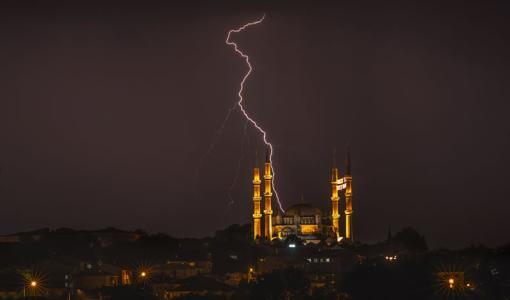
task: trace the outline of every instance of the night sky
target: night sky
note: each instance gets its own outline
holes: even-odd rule
[[[175,5],[172,1],[104,4],[100,2],[1,1],[0,18],[0,233],[30,230],[42,227],[94,229],[110,226],[167,233],[174,236],[207,236],[231,223],[251,222],[251,172],[257,147],[263,160],[261,136],[251,127],[243,140],[244,118],[235,110],[209,155],[200,163],[227,111],[236,100],[238,86],[247,66],[225,43],[226,32],[266,13],[265,22],[233,37],[251,58],[255,70],[245,86],[246,108],[267,131],[275,147],[276,185],[286,208],[303,200],[330,212],[329,185],[332,149],[336,147],[341,173],[347,144],[351,146],[354,199],[355,238],[368,243],[385,239],[389,225],[394,232],[410,224],[426,236],[431,247],[458,247],[481,242],[493,247],[509,241],[510,102],[510,5],[484,1],[449,4],[398,2],[300,4],[295,1],[258,4],[245,4],[214,1]],[[235,202],[229,206],[228,193],[242,154],[238,180],[230,193]]]

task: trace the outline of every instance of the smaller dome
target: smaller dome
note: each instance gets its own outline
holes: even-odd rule
[[[285,215],[286,216],[288,217],[293,216],[313,216],[318,215],[322,216],[323,214],[321,210],[308,204],[297,204],[292,206],[286,210]]]

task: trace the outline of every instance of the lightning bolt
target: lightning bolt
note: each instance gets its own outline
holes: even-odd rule
[[[247,79],[251,74],[253,70],[252,66],[250,62],[249,56],[241,51],[236,43],[230,40],[233,33],[239,33],[247,28],[261,23],[265,17],[265,13],[261,18],[255,21],[247,23],[236,29],[231,29],[228,33],[225,42],[228,46],[232,46],[235,52],[241,56],[245,61],[248,67],[248,70],[245,74],[240,84],[240,87],[238,93],[238,100],[235,105],[237,105],[246,119],[262,134],[264,144],[270,149],[269,160],[271,167],[273,175],[272,182],[271,182],[273,191],[274,191],[278,205],[281,211],[284,212],[278,193],[275,187],[275,180],[276,174],[273,165],[273,145],[269,142],[266,131],[261,128],[254,119],[250,117],[243,105],[243,95],[244,85]]]

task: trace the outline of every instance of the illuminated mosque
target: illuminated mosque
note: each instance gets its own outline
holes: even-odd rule
[[[347,151],[345,170],[345,175],[340,178],[340,172],[334,160],[331,172],[331,210],[329,214],[325,214],[322,210],[305,203],[294,205],[290,207],[282,214],[278,210],[276,216],[273,215],[272,204],[272,170],[268,150],[266,153],[266,158],[264,166],[264,211],[261,210],[261,180],[259,167],[255,165],[253,172],[253,236],[254,240],[261,238],[268,240],[279,239],[283,239],[290,235],[294,235],[300,238],[305,243],[319,243],[321,236],[334,239],[337,241],[346,240],[351,242],[353,238],[352,225],[352,217],[353,213],[352,204],[352,182],[350,158],[349,151]],[[345,204],[343,228],[340,227],[340,217],[339,204],[341,196],[345,200]],[[263,229],[261,222],[262,217],[264,217]]]

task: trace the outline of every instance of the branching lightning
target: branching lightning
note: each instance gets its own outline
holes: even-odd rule
[[[198,186],[198,184],[200,176],[200,171],[205,160],[213,151],[229,119],[233,110],[237,107],[237,105],[233,105],[233,106],[229,108],[225,117],[220,125],[220,126],[216,131],[209,147],[205,153],[202,156],[199,161],[198,167],[195,173],[194,186]],[[198,189],[195,189],[195,198],[198,198],[199,194],[199,193]]]
[[[272,183],[272,187],[279,207],[282,212],[285,212],[280,201],[278,193],[275,187],[275,180],[276,174],[273,165],[273,146],[268,140],[266,131],[261,128],[254,119],[250,117],[243,105],[243,98],[242,94],[244,89],[244,85],[247,79],[251,74],[253,70],[252,66],[250,62],[249,56],[241,51],[238,47],[236,43],[230,40],[232,33],[238,33],[251,26],[259,24],[264,20],[265,16],[264,14],[261,18],[255,21],[247,23],[237,29],[231,29],[228,33],[226,39],[226,44],[233,47],[235,52],[241,56],[245,61],[248,67],[248,70],[245,74],[240,84],[240,87],[238,93],[238,99],[239,99],[235,105],[237,105],[247,120],[262,134],[265,145],[270,148],[269,159],[273,175]]]
[[[243,133],[241,141],[240,154],[237,164],[235,175],[228,189],[227,193],[227,197],[229,201],[228,204],[228,208],[230,208],[234,203],[233,196],[232,198],[232,193],[237,182],[239,178],[240,168],[241,170],[241,164],[244,158],[244,147],[245,141],[247,137],[248,120],[246,120],[243,130]]]
[[[243,134],[241,139],[240,156],[237,163],[235,174],[227,191],[226,195],[228,200],[227,207],[224,213],[224,217],[223,218],[225,222],[227,222],[227,216],[229,215],[230,211],[235,203],[232,194],[237,183],[239,179],[239,175],[241,168],[242,161],[244,160],[245,156],[244,150],[245,146],[245,142],[248,138],[248,131],[247,133],[248,125],[248,120],[246,120],[243,129]],[[224,222],[224,227],[229,224]]]

